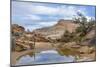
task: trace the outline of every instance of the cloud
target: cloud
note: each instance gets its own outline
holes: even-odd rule
[[[14,13],[22,15],[23,13],[23,15],[30,14],[37,14],[42,15],[55,16],[64,16],[68,17],[73,15],[77,12],[77,8],[74,6],[70,6],[62,5],[56,6],[53,4],[55,6],[50,6],[46,4],[46,6],[44,3],[40,4],[42,3],[38,3],[36,6],[36,3],[32,3],[34,4],[27,2],[13,2],[12,6],[13,4],[13,11]],[[51,5],[52,5],[52,4],[51,3]],[[17,9],[19,10],[16,10]]]
[[[25,15],[27,16],[23,17],[23,19],[26,19],[35,20],[33,21],[37,20],[41,20],[42,18],[40,16],[36,15]]]
[[[13,1],[12,4],[12,19],[14,22],[24,26],[28,28],[32,28],[34,29],[44,27],[51,26],[55,24],[55,22],[56,24],[58,20],[63,19],[72,19],[74,15],[76,15],[77,12],[82,12],[80,13],[84,14],[88,19],[92,16],[88,16],[88,12],[89,14],[90,12],[87,11],[90,11],[86,8],[89,6],[82,6],[70,5],[58,4],[54,4],[50,3],[52,4],[47,3],[49,4],[43,3],[37,3],[23,2]],[[89,10],[91,8],[90,6]],[[94,10],[90,10],[92,11]],[[94,12],[91,12],[92,13]]]
[[[21,15],[25,16],[24,17],[28,15],[29,15],[29,19],[36,20],[41,20],[40,17],[42,17],[42,20],[46,20],[43,18],[43,16],[38,17],[33,15],[45,15],[49,21],[49,19],[52,20],[59,20],[60,18],[63,19],[70,19],[74,16],[72,15],[76,15],[76,13],[80,11],[81,12],[85,14],[86,14],[85,8],[81,7],[83,8],[80,7],[80,9],[78,6],[68,5],[61,5],[63,4],[56,6],[53,4],[48,4],[40,3],[36,3],[22,2],[16,2],[14,1],[12,5],[13,5],[13,11],[12,11],[14,16],[14,14],[19,15],[17,14]]]
[[[88,23],[91,19],[95,20],[95,17],[86,16]]]
[[[33,8],[31,8],[34,14],[38,14],[47,15],[52,16],[50,15],[55,16],[71,16],[75,14],[77,9],[73,6],[67,6],[63,5],[55,7],[46,6],[40,5],[42,6],[33,6]]]
[[[56,21],[50,21],[46,22],[36,22],[32,24],[31,22],[31,24],[29,23],[26,25],[22,25],[27,29],[25,30],[29,29],[31,31],[35,29],[41,28],[45,27],[52,26],[58,22]]]
[[[33,13],[38,14],[49,15],[54,14],[59,11],[57,10],[59,9],[51,8],[53,7],[41,6],[32,6],[35,8],[32,9]]]

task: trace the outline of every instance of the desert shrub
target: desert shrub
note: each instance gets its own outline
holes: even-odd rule
[[[69,35],[70,35],[68,31],[66,30],[61,39],[62,42],[68,42],[70,38],[69,39]]]
[[[61,39],[62,42],[69,42],[73,41],[73,39],[75,35],[73,32],[71,33],[66,30]]]
[[[87,33],[92,30],[95,25],[95,20],[92,19],[92,17],[90,21],[87,21],[87,19],[83,14],[78,12],[77,14],[78,18],[75,17],[73,20],[74,20],[74,23],[78,23],[80,26],[76,28],[76,32],[75,30],[76,36],[77,34],[79,35],[74,37],[77,44],[80,44],[83,40]]]

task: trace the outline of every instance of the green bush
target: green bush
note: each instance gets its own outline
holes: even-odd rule
[[[74,38],[77,40],[75,40],[78,44],[82,42],[87,33],[92,30],[94,25],[95,25],[95,20],[91,18],[90,22],[89,20],[88,22],[87,19],[82,13],[78,12],[77,14],[78,18],[75,17],[73,20],[74,20],[74,23],[77,23],[75,22],[79,23],[80,26],[77,28],[75,34],[76,32],[76,36],[77,34],[79,35]]]

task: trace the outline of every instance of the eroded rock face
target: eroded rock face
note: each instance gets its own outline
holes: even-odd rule
[[[23,33],[25,30],[25,28],[16,24],[12,24],[12,33]]]
[[[61,26],[61,27],[66,29],[67,30],[71,33],[74,32],[77,27],[79,27],[79,24],[75,24],[72,20],[59,20],[57,24],[54,26]]]
[[[19,51],[28,50],[26,49],[34,48],[35,41],[36,42],[46,42],[49,40],[45,39],[45,38],[42,34],[38,33],[31,32],[27,31],[25,31],[25,28],[16,24],[12,24],[12,49],[13,47],[12,51]]]
[[[88,32],[84,38],[84,40],[81,44],[81,45],[85,45],[89,46],[96,45],[96,34],[95,30],[90,30],[92,31]]]
[[[43,35],[45,35],[46,38],[48,38],[48,37],[52,39],[60,39],[62,35],[63,35],[66,30],[69,30],[67,31],[71,33],[75,31],[75,30],[79,25],[80,24],[76,24],[71,20],[59,20],[58,23],[53,26],[41,28],[42,29],[37,29],[34,31],[33,32],[39,33]]]
[[[23,34],[25,32],[25,28],[21,26],[20,26],[17,24],[12,24],[12,30],[11,28],[12,34],[12,43],[11,41],[12,45],[12,50],[13,48],[12,52],[13,51],[19,50],[18,51],[23,49],[21,46],[17,45],[16,40],[18,40]]]

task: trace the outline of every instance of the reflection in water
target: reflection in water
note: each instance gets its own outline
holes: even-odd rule
[[[56,49],[59,54],[63,56],[65,55],[66,56],[72,55],[73,56],[79,56],[80,54],[78,50],[77,52],[77,49],[72,48],[68,49],[70,48],[63,48],[65,47],[57,49]]]
[[[17,64],[16,65],[29,65],[29,64],[47,64],[47,63],[62,63],[62,62],[74,62],[75,61],[75,57],[70,55],[69,56],[62,56],[60,55],[61,53],[59,51],[58,52],[54,50],[42,51],[42,52],[38,53],[35,54],[35,58],[34,58],[34,53],[31,52],[31,53],[28,54],[21,57],[17,62]],[[59,53],[58,52],[59,52]],[[60,54],[59,53],[60,53]]]

